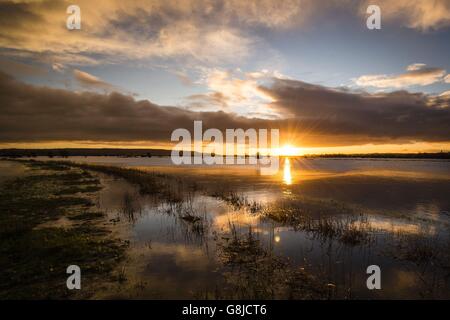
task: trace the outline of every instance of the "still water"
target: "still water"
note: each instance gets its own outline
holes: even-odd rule
[[[339,222],[351,220],[351,224],[364,224],[368,231],[368,241],[348,243],[266,217],[261,212],[235,207],[224,201],[201,192],[195,192],[181,208],[141,195],[136,187],[122,180],[101,176],[104,187],[99,196],[98,207],[107,212],[111,220],[115,221],[121,235],[130,239],[129,257],[118,270],[127,280],[122,283],[116,283],[98,293],[97,298],[291,298],[281,283],[287,279],[286,270],[301,270],[314,278],[324,298],[450,298],[450,244],[449,237],[450,215],[450,162],[427,160],[331,159],[283,159],[278,174],[273,176],[261,176],[256,166],[173,166],[168,158],[70,157],[72,161],[132,167],[147,171],[165,172],[193,180],[211,190],[231,189],[248,201],[268,206],[300,198],[313,203],[325,203],[330,210],[318,212]],[[382,290],[368,290],[366,284],[366,268],[373,264],[380,266],[382,274]],[[193,228],[192,224],[175,214],[176,210],[190,210],[203,219],[201,230]],[[259,262],[250,264],[229,256],[233,254],[244,256]],[[238,243],[245,246],[244,251],[238,251],[229,243]],[[279,270],[273,264],[279,258],[284,262]],[[125,208],[123,199],[132,199],[131,203]],[[361,221],[352,220],[358,215],[365,215]]]

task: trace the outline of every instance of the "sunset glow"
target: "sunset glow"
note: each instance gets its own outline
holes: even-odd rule
[[[280,150],[280,155],[285,156],[296,156],[300,155],[299,148],[296,148],[290,145],[284,145]]]

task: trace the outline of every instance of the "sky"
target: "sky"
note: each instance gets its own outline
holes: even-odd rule
[[[255,0],[115,1],[5,1],[0,2],[0,147],[90,147],[171,148],[170,133],[177,128],[193,129],[193,120],[202,120],[205,128],[279,128],[282,144],[294,145],[299,153],[433,152],[450,149],[450,0],[328,0]],[[81,11],[81,30],[67,30],[67,6],[77,4]],[[381,8],[381,30],[367,29],[367,7],[374,4]]]

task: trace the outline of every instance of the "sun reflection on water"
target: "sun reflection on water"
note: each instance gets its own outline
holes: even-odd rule
[[[289,158],[286,158],[284,162],[284,163],[283,182],[287,185],[291,185],[292,183],[291,167],[290,160]]]

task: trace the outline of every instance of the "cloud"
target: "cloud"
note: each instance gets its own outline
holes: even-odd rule
[[[307,23],[314,23],[327,16],[334,11],[343,9],[356,16],[364,12],[368,2],[364,0],[333,0],[327,1],[305,0],[219,0],[215,1],[203,0],[185,0],[181,3],[175,0],[130,1],[112,0],[97,0],[94,5],[91,0],[77,0],[82,12],[81,30],[67,30],[64,23],[67,18],[66,9],[72,3],[68,1],[34,1],[6,0],[0,2],[0,47],[13,55],[27,55],[32,58],[47,60],[50,64],[60,63],[74,66],[103,63],[120,63],[124,61],[149,60],[160,62],[169,59],[177,59],[203,65],[220,64],[221,66],[250,57],[255,51],[268,46],[261,37],[269,29],[279,30],[298,28]],[[445,0],[402,0],[392,1],[380,0],[377,4],[382,7],[383,18],[394,20],[413,28],[426,29],[448,26],[450,21],[450,3]]]
[[[203,120],[206,126],[224,129],[236,126],[243,127],[251,127],[251,120],[222,112],[206,112],[198,113],[175,107],[163,107],[152,103],[146,100],[136,100],[131,96],[115,92],[106,94],[94,92],[73,92],[66,90],[35,86],[19,82],[7,75],[0,73],[0,112],[2,116],[0,120],[0,141],[65,141],[69,140],[78,141],[82,140],[101,141],[168,141],[173,130],[177,128],[192,128],[194,119]]]
[[[450,74],[448,74],[444,79],[444,80],[446,83],[450,83]]]
[[[247,117],[256,115],[263,118],[278,118],[281,116],[270,108],[269,104],[273,99],[259,88],[262,84],[270,82],[273,76],[282,76],[279,72],[275,71],[262,70],[255,72],[244,72],[240,69],[230,70],[224,70],[215,68],[204,69],[198,84],[206,85],[210,92],[203,94],[198,94],[188,97],[187,102],[189,108],[199,111],[206,110],[221,110],[229,112],[233,112]]]
[[[429,104],[433,104],[432,105],[438,106],[438,108],[446,109],[450,108],[450,91],[445,91],[438,95],[429,96]]]
[[[413,86],[427,86],[444,80],[446,73],[445,69],[428,67],[424,64],[413,64],[408,66],[405,73],[397,75],[364,75],[354,80],[357,85],[367,87],[367,86],[379,88],[403,88]],[[445,78],[447,80],[448,75]]]
[[[228,110],[228,102],[229,104],[228,98],[223,95],[222,93],[218,92],[211,92],[204,94],[196,94],[188,96],[185,100],[188,109],[194,111],[202,112],[209,111],[215,111],[219,110],[226,111]]]
[[[409,65],[406,69],[408,71],[416,71],[426,68],[426,64],[420,63],[417,63]]]
[[[47,70],[37,66],[26,64],[16,61],[10,59],[0,58],[0,71],[2,71],[13,76],[40,76],[46,74]]]
[[[450,100],[450,96],[438,99],[418,93],[410,93],[406,91],[399,91],[382,94],[356,93],[334,89],[293,80],[277,79],[272,87],[263,89],[274,98],[273,107],[296,120],[294,128],[299,132],[300,140],[304,139],[311,140],[317,139],[325,143],[328,138],[328,143],[350,142],[357,143],[383,141],[393,142],[397,140],[448,141],[450,136],[450,110],[447,106]]]
[[[85,141],[111,142],[118,141],[132,141],[169,142],[171,133],[174,129],[183,128],[192,129],[194,120],[203,120],[203,128],[216,128],[223,130],[230,128],[280,128],[282,139],[288,139],[296,144],[304,146],[329,146],[370,143],[393,143],[403,141],[426,141],[430,142],[449,141],[450,133],[450,109],[448,105],[450,98],[445,96],[433,99],[423,94],[412,94],[404,91],[382,94],[352,93],[292,80],[275,78],[270,86],[261,86],[260,90],[272,98],[270,107],[287,116],[283,119],[264,119],[256,117],[250,118],[220,111],[198,112],[179,107],[163,107],[146,100],[137,100],[131,96],[118,93],[79,92],[35,86],[20,82],[0,72],[0,142]]]
[[[52,66],[52,70],[59,72],[64,72],[66,68],[63,64],[59,63],[53,63]]]
[[[101,80],[101,79],[86,72],[77,69],[73,69],[73,74],[78,83],[83,87],[88,88],[97,88],[107,90],[112,90],[116,88],[111,84],[105,81]]]
[[[82,11],[81,30],[68,31],[65,26],[66,8],[70,3],[66,1],[0,1],[0,47],[20,54],[27,54],[33,57],[49,59],[53,62],[76,65],[95,64],[101,62],[115,63],[143,59],[189,59],[201,64],[230,62],[247,57],[257,39],[243,31],[242,25],[276,25],[286,21],[284,12],[292,13],[293,1],[283,1],[276,7],[271,1],[253,2],[243,6],[234,1],[195,1],[187,0],[182,2],[169,0],[140,1],[98,0],[94,6],[91,1],[81,0],[77,2]],[[282,5],[291,2],[290,6]]]
[[[446,0],[394,0],[377,0],[375,4],[381,7],[382,13],[382,18],[390,21],[394,21],[405,26],[423,31],[427,31],[431,29],[438,29],[450,26],[450,1]],[[369,0],[364,2],[361,10],[365,10],[369,4],[373,4],[375,3]]]

